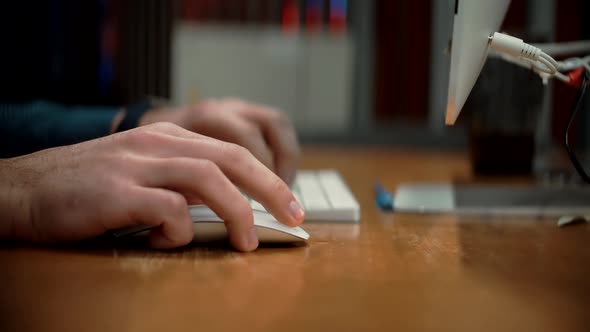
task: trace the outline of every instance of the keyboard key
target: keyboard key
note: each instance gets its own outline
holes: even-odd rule
[[[358,222],[360,218],[360,206],[337,171],[331,170],[322,170],[320,171],[300,171],[293,187],[294,193],[305,209],[306,215],[306,220],[333,222]]]
[[[305,220],[310,221],[343,222],[359,222],[360,216],[360,206],[343,180],[337,171],[331,170],[321,170],[319,171],[299,171],[296,179],[291,189],[293,194],[305,211]],[[258,202],[246,196],[253,210],[267,211],[259,202]]]
[[[338,174],[334,171],[322,171],[318,173],[319,181],[327,198],[333,208],[337,209],[342,208],[358,208],[358,204]]]
[[[298,175],[296,179],[300,195],[303,202],[304,208],[312,210],[316,209],[321,210],[326,210],[331,208],[330,204],[324,194],[320,184],[315,173],[303,173]]]

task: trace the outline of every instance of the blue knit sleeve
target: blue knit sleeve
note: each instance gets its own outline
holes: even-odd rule
[[[23,104],[0,104],[0,157],[11,157],[25,154],[52,147],[72,144],[108,135],[111,128],[112,121],[119,109],[114,107],[102,107],[66,106],[45,101],[37,101]]]

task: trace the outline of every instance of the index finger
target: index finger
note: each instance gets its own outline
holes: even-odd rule
[[[230,180],[252,198],[258,201],[281,222],[287,225],[296,226],[304,220],[304,212],[284,181],[267,168],[246,149],[235,144],[223,142],[212,138],[204,138],[189,131],[181,131],[170,137],[171,144],[166,144],[164,148],[158,151],[159,156],[174,157],[187,157],[210,160],[215,163]]]
[[[267,168],[246,149],[235,144],[210,140],[208,141],[194,142],[199,145],[204,157],[215,162],[228,177],[234,183],[254,199],[258,201],[281,222],[291,226],[295,226],[301,223],[304,218],[304,212],[285,182],[274,173]]]

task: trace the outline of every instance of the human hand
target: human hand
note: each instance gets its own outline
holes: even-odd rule
[[[294,180],[300,153],[300,149],[295,131],[287,116],[283,113],[266,106],[251,103],[238,99],[225,99],[219,100],[209,99],[195,106],[172,108],[160,108],[149,111],[140,119],[140,125],[163,121],[170,122],[197,133],[243,146],[249,150],[255,157],[289,184]]]
[[[170,123],[158,123],[75,145],[45,150],[18,158],[0,160],[0,186],[7,195],[0,199],[0,214],[12,223],[0,228],[6,230],[4,236],[40,242],[73,241],[99,236],[108,230],[140,225],[157,226],[150,232],[150,244],[157,248],[171,248],[189,243],[193,236],[192,222],[187,209],[188,204],[204,203],[225,221],[230,242],[239,250],[246,251],[254,250],[258,243],[253,227],[253,214],[248,202],[236,186],[261,203],[280,221],[290,226],[296,226],[303,221],[303,212],[286,184],[242,147],[191,132]]]

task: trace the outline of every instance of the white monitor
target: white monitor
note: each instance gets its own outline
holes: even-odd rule
[[[488,36],[499,30],[511,0],[456,0],[451,49],[451,62],[446,115],[445,121],[447,125],[454,125],[482,69],[488,55]]]

